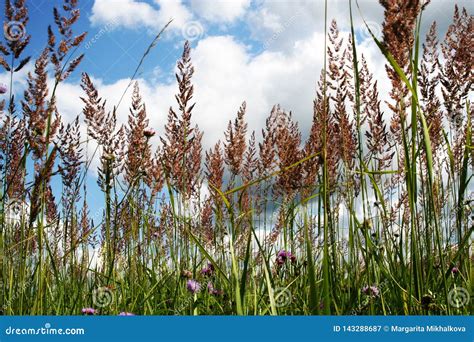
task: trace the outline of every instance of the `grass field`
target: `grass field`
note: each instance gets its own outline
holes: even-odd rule
[[[14,96],[13,81],[31,58],[23,53],[31,37],[6,31],[0,49],[0,64],[10,76],[10,85],[0,85],[0,185],[0,309],[4,315],[338,315],[472,315],[474,200],[472,181],[474,162],[472,135],[473,115],[471,104],[473,85],[473,15],[456,6],[447,34],[439,37],[434,23],[425,38],[420,33],[424,5],[420,1],[380,0],[385,12],[381,38],[372,37],[386,61],[386,77],[392,88],[388,98],[381,98],[370,66],[358,51],[357,34],[341,35],[335,21],[326,20],[326,40],[320,49],[325,61],[317,82],[310,135],[304,137],[292,115],[275,104],[261,133],[248,131],[245,101],[215,147],[205,152],[202,142],[203,132],[193,122],[193,78],[192,49],[187,41],[177,65],[177,94],[164,127],[151,127],[138,82],[132,76],[126,96],[133,96],[127,125],[117,124],[117,104],[107,103],[87,73],[82,73],[83,111],[74,122],[64,122],[56,105],[57,90],[72,73],[81,73],[82,55],[77,53],[87,34],[74,31],[79,14],[76,1],[70,0],[55,12],[49,32],[44,32],[47,45],[39,56],[30,56],[35,65],[24,94]],[[24,0],[6,1],[5,21],[28,26],[28,9]],[[98,218],[88,206],[86,193],[100,193],[104,201]],[[96,190],[85,185],[93,158],[100,158]],[[142,58],[146,59],[152,48],[160,52],[160,32]],[[88,144],[97,144],[95,155],[86,154]],[[87,136],[79,134],[81,125],[87,126]],[[359,15],[355,2],[350,13]]]

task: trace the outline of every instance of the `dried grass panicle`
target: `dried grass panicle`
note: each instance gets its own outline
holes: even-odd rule
[[[85,105],[83,109],[84,118],[87,125],[87,133],[101,145],[105,145],[107,141],[110,137],[109,133],[111,133],[111,127],[115,128],[115,116],[107,115],[105,110],[106,101],[100,98],[97,90],[87,73],[83,73],[82,78],[81,87],[86,94],[86,97],[81,97],[81,99]]]
[[[343,37],[339,37],[339,31],[336,20],[332,20],[330,25],[328,37],[329,43],[327,49],[327,59],[328,63],[327,74],[327,85],[330,90],[334,91],[338,89],[338,81],[341,77],[340,61],[344,62],[341,57],[343,41]]]
[[[377,81],[375,81],[373,75],[369,70],[367,63],[364,57],[362,57],[362,62],[360,82],[361,86],[361,102],[363,105],[363,109],[366,114],[368,128],[365,133],[368,153],[366,160],[369,161],[373,158],[376,162],[374,166],[376,170],[383,170],[390,165],[393,156],[393,152],[391,152],[391,147],[388,133],[381,108],[381,103],[379,96]]]
[[[417,18],[422,9],[429,3],[421,0],[412,0],[408,1],[402,0],[379,0],[380,4],[384,7],[384,20],[382,28],[384,46],[392,55],[397,63],[409,78],[411,74],[410,69],[410,54],[412,50],[414,42],[414,34]],[[393,68],[386,64],[387,74],[392,84],[390,95],[393,101],[392,103],[386,102],[393,113],[391,125],[391,131],[396,141],[401,143],[401,125],[406,115],[405,110],[408,106],[407,98],[409,90]]]
[[[45,192],[45,210],[47,222],[51,225],[58,225],[60,218],[60,216],[58,212],[56,203],[55,198],[53,194],[52,188],[50,184],[48,184],[48,185]]]
[[[255,131],[253,131],[250,138],[248,142],[248,146],[245,152],[244,157],[242,168],[242,180],[244,184],[246,184],[257,178],[259,161],[257,155],[256,142]],[[250,186],[243,190],[241,196],[241,211],[247,213],[251,210],[252,202],[256,206],[259,201],[260,197],[260,191],[256,191],[255,186]]]
[[[88,135],[95,139],[102,150],[100,161],[98,182],[102,189],[105,190],[110,186],[113,175],[117,175],[123,168],[123,162],[125,155],[125,129],[123,125],[117,129],[116,107],[110,112],[106,113],[106,101],[100,98],[97,90],[87,74],[83,72],[81,87],[86,92],[86,97],[80,97],[84,103],[83,112],[87,126]]]
[[[59,171],[61,175],[64,188],[63,193],[68,196],[63,197],[67,200],[72,200],[69,196],[77,192],[77,188],[81,166],[83,162],[82,157],[83,148],[81,146],[80,137],[81,139],[80,130],[79,115],[73,122],[66,125],[61,123],[59,130],[56,146],[58,146],[59,156],[60,160]]]
[[[339,37],[339,32],[336,21],[332,20],[329,32],[329,43],[327,49],[328,58],[327,83],[329,96],[334,108],[332,120],[334,124],[334,137],[328,136],[329,139],[334,139],[338,146],[340,146],[339,154],[339,158],[348,169],[352,169],[356,151],[356,138],[352,123],[347,108],[353,107],[353,94],[354,88],[352,84],[352,45],[350,37],[344,46],[344,39]]]
[[[48,127],[48,118],[53,113],[57,113],[54,98],[51,102],[48,99],[49,92],[47,82],[48,51],[45,49],[36,61],[35,66],[34,74],[29,73],[27,81],[28,87],[24,93],[24,99],[22,102],[23,115],[27,122],[27,137],[28,143],[33,153],[33,158],[40,160],[46,155],[46,148],[52,141],[60,122],[58,114],[52,121],[50,127]]]
[[[127,146],[126,156],[124,162],[124,177],[126,182],[130,185],[135,185],[139,176],[143,176],[147,177],[148,173],[152,166],[151,146],[146,133],[149,129],[149,120],[147,117],[146,107],[141,98],[138,82],[135,82],[133,90],[132,102],[128,117],[128,124],[125,129],[126,133]]]
[[[181,58],[178,62],[178,71],[176,78],[178,83],[179,93],[175,96],[179,109],[180,116],[171,108],[169,109],[168,120],[165,129],[165,137],[161,139],[163,146],[163,156],[165,171],[169,177],[172,185],[176,190],[186,198],[196,193],[200,182],[201,156],[202,148],[201,146],[202,134],[198,129],[191,126],[192,110],[195,104],[190,103],[193,96],[193,87],[191,80],[194,70],[191,61],[190,53],[191,49],[188,41],[186,41]]]
[[[9,199],[24,199],[25,193],[25,179],[26,171],[23,164],[24,162],[23,158],[25,150],[26,135],[25,122],[22,118],[21,120],[15,118],[9,119],[7,116],[7,120],[12,120],[8,125],[10,128],[10,132],[6,139],[1,142],[2,151],[7,152],[7,155],[3,155],[4,163],[4,172],[5,174],[7,195]]]
[[[213,218],[214,214],[213,213],[213,201],[211,198],[207,198],[204,200],[204,204],[200,214],[200,234],[204,241],[207,246],[212,246],[215,242],[214,222]]]
[[[256,138],[255,131],[253,131],[248,142],[248,145],[244,155],[244,158],[242,170],[242,177],[244,182],[248,182],[252,180],[257,176],[258,166],[258,160],[256,144]]]
[[[38,216],[43,205],[47,205],[47,202],[43,202],[43,191],[47,189],[51,180],[53,169],[56,159],[58,150],[55,148],[53,148],[47,159],[43,160],[41,164],[37,164],[38,167],[35,167],[35,175],[34,180],[33,189],[29,197],[30,201],[30,214],[29,221],[30,227]],[[44,185],[44,190],[43,188],[41,185]],[[44,197],[46,199],[48,198]]]
[[[443,111],[441,107],[441,102],[438,96],[437,92],[440,81],[440,77],[441,65],[439,59],[439,52],[436,28],[436,22],[433,22],[427,35],[425,43],[423,45],[423,51],[418,80],[421,95],[422,109],[427,121],[432,149],[434,159],[442,148],[443,138],[442,132],[443,124]]]
[[[473,90],[474,80],[473,72],[474,56],[472,52],[474,49],[474,16],[468,14],[465,8],[460,11],[456,4],[453,18],[453,22],[449,27],[444,40],[441,45],[444,61],[441,74],[442,94],[446,111],[446,115],[452,127],[457,135],[463,134],[462,130],[462,126],[465,119],[464,113],[465,101],[468,96],[469,92]]]
[[[291,112],[287,113],[278,106],[276,108],[277,115],[276,118],[276,129],[275,134],[276,150],[276,154],[278,158],[279,169],[282,170],[290,166],[294,166],[293,167],[278,175],[274,188],[274,196],[284,196],[288,199],[292,199],[293,196],[301,187],[302,174],[301,169],[302,167],[300,163],[297,167],[292,165],[295,164],[302,158],[301,149],[301,134],[297,123],[293,121]]]
[[[215,192],[214,187],[220,190],[223,188],[224,170],[224,160],[223,153],[220,141],[218,141],[213,148],[206,152],[205,161],[205,169],[204,173],[208,183],[210,192],[214,194],[218,199],[219,195]]]
[[[347,170],[352,170],[354,165],[357,147],[356,136],[353,123],[350,119],[348,113],[344,110],[340,108],[335,113],[335,129],[337,136],[337,141],[339,148],[339,153],[340,157],[344,164]]]
[[[162,153],[160,148],[157,148],[149,166],[149,169],[145,172],[147,173],[145,179],[146,184],[150,187],[151,191],[151,198],[155,198],[156,195],[160,192],[163,187],[165,180],[163,169],[162,158]]]
[[[317,97],[313,102],[313,116],[309,136],[305,143],[303,151],[305,156],[310,156],[321,152],[323,144],[322,138],[323,136],[323,129],[324,121],[320,120],[323,112],[327,109],[328,101],[326,101],[326,109],[324,108],[322,94],[317,93]],[[317,156],[305,162],[303,166],[304,170],[304,179],[305,187],[309,193],[313,191],[312,187],[316,182],[318,173],[322,160],[320,156]]]
[[[7,72],[18,72],[29,62],[30,56],[23,59],[17,64],[15,64],[16,59],[19,59],[24,50],[28,45],[32,36],[24,32],[23,32],[26,28],[29,20],[28,9],[26,6],[26,0],[14,0],[16,1],[6,0],[5,3],[5,13],[4,30],[5,38],[9,35],[13,34],[13,39],[6,39],[6,46],[2,43],[0,43],[0,51],[3,57],[0,54],[0,63]],[[9,25],[16,22],[24,30],[18,34],[16,33],[8,33]],[[10,66],[6,60],[11,60],[12,58],[5,58],[12,55],[13,60]]]
[[[90,213],[86,199],[86,194],[84,194],[84,199],[82,208],[80,212],[79,219],[79,240],[83,246],[87,247],[88,246],[95,247],[97,243],[96,237],[93,233],[93,224],[94,226],[93,220],[90,220],[89,217]]]
[[[244,118],[246,110],[246,102],[243,102],[237,114],[237,116],[234,122],[229,121],[228,127],[225,133],[226,142],[224,146],[225,152],[225,162],[228,166],[232,176],[235,177],[241,173],[241,168],[246,147],[246,142],[247,124]]]
[[[276,133],[275,127],[276,118],[278,114],[277,105],[272,108],[270,115],[266,120],[265,128],[262,131],[262,141],[259,145],[259,163],[258,168],[259,176],[263,176],[267,175],[272,172],[275,166],[276,162],[276,153],[275,149],[276,137],[275,133]]]
[[[318,171],[324,162],[324,157],[326,157],[326,165],[328,173],[328,185],[331,190],[336,183],[338,174],[338,167],[341,155],[340,154],[338,143],[339,136],[337,130],[334,113],[330,111],[330,97],[324,95],[324,74],[322,71],[318,85],[315,99],[313,103],[313,119],[309,137],[304,147],[305,155],[310,155],[319,154],[318,158],[313,158],[305,163],[305,187],[311,190],[310,188],[317,176]],[[324,144],[324,136],[326,138]],[[324,146],[326,149],[324,152]]]
[[[68,62],[67,58],[72,49],[78,47],[85,38],[87,33],[84,32],[74,37],[72,27],[80,17],[80,12],[77,6],[77,0],[64,0],[62,7],[62,11],[56,7],[53,8],[54,21],[61,39],[56,48],[56,37],[50,25],[48,28],[48,47],[51,54],[51,61],[54,66],[55,72],[55,78],[57,82],[64,81],[78,66],[84,57],[84,53]],[[60,12],[65,12],[64,15]],[[68,64],[63,64],[64,62]]]

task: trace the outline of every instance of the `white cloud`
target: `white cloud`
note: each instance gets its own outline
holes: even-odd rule
[[[321,36],[316,34],[307,41],[297,42],[293,51],[289,54],[267,51],[256,56],[252,56],[245,45],[238,42],[231,36],[210,37],[200,42],[193,53],[193,59],[195,66],[195,98],[197,102],[195,113],[195,118],[204,131],[206,145],[210,146],[223,137],[223,133],[229,120],[234,118],[239,107],[243,100],[247,101],[247,119],[250,130],[260,131],[273,105],[279,103],[285,108],[294,111],[295,118],[306,126],[311,121],[312,113],[312,101],[314,97],[316,81],[322,61],[322,57],[314,47]],[[222,52],[216,54],[216,49]]]
[[[181,29],[192,17],[192,13],[188,9],[182,2],[182,0],[154,0],[156,4],[160,6],[158,20],[160,21],[167,22],[170,18],[174,18],[173,19],[172,27],[179,28]]]
[[[248,17],[250,29],[253,37],[261,42],[266,43],[264,47],[273,50],[284,50],[291,49],[296,41],[306,39],[316,32],[320,33],[324,32],[325,15],[324,10],[324,1],[306,0],[285,1],[271,0],[262,0],[254,11],[250,13]],[[350,23],[349,19],[348,0],[333,0],[328,3],[328,25],[333,18],[337,20],[339,26],[344,29],[348,29]],[[366,20],[372,22],[380,22],[383,14],[382,7],[376,2],[372,0],[360,0],[359,4]],[[356,6],[354,5],[353,11],[356,30],[362,27],[362,22]],[[271,44],[267,43],[271,40]]]
[[[95,0],[92,10],[92,14],[90,18],[91,23],[96,26],[112,24],[113,22],[115,27],[120,27],[132,29],[136,29],[144,27],[154,31],[155,32],[160,29],[173,17],[173,21],[169,29],[180,30],[192,16],[188,9],[183,4],[180,0],[155,0],[156,7],[145,2],[133,0]]]
[[[13,92],[16,98],[22,95],[24,90],[27,88],[27,79],[28,73],[34,71],[34,62],[30,60],[21,70],[15,73],[13,78],[12,83]],[[8,89],[10,85],[10,76],[11,78],[10,72],[6,72],[3,67],[0,67],[0,84],[6,85]],[[8,94],[9,96],[10,88],[6,94],[1,97],[0,100],[6,98]]]
[[[286,50],[291,49],[295,41],[306,39],[315,32],[324,32],[325,17],[323,0],[294,0],[290,1],[272,0],[260,0],[252,11],[249,11],[248,18],[249,27],[253,37],[263,43],[272,41],[264,47],[273,50]],[[455,2],[444,0],[432,0],[423,14],[422,31],[420,36],[424,37],[433,20],[437,21],[441,38],[451,22],[455,3],[460,7],[472,8],[472,0],[459,0]],[[377,0],[359,0],[357,6],[356,1],[352,1],[353,20],[356,33],[364,35],[365,25],[362,18],[368,23],[371,29],[377,33],[381,34],[384,10]],[[349,30],[350,22],[348,0],[330,0],[328,4],[328,25],[332,19],[336,19],[340,28],[344,30]],[[366,33],[364,38],[370,38]],[[277,40],[273,38],[276,34]]]
[[[226,0],[191,0],[190,3],[192,10],[199,16],[211,22],[220,23],[232,22],[239,18],[243,16],[250,5],[251,1],[249,0],[234,0],[230,1]]]

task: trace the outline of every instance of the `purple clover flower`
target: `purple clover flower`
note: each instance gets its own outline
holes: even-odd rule
[[[213,282],[208,282],[207,287],[209,294],[216,296],[224,294],[222,290],[215,289],[212,283]]]
[[[452,273],[454,274],[458,274],[459,272],[459,271],[458,267],[453,267],[451,270]]]
[[[83,308],[82,310],[82,314],[85,315],[92,315],[96,314],[97,311],[95,309],[91,308]]]
[[[277,254],[277,256],[276,261],[277,265],[281,266],[288,260],[290,260],[292,264],[296,262],[296,258],[291,252],[284,250],[280,250]]]
[[[6,85],[4,84],[0,84],[0,94],[4,94],[6,93],[8,89]]]
[[[190,293],[194,294],[200,291],[201,287],[201,284],[195,280],[193,279],[189,279],[191,280],[188,280],[186,285],[187,289]]]
[[[213,264],[209,262],[206,267],[205,267],[201,270],[201,274],[205,276],[209,276],[209,277],[213,275],[215,269],[214,268]]]
[[[363,287],[362,290],[363,293],[369,296],[375,297],[379,297],[380,293],[380,291],[378,287],[374,285],[372,286],[367,286],[367,285]]]

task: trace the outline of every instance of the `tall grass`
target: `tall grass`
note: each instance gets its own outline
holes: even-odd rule
[[[11,81],[8,96],[1,104],[1,148],[0,273],[2,313],[8,315],[49,314],[119,314],[205,315],[384,314],[423,315],[472,314],[472,242],[473,222],[471,177],[474,164],[472,133],[472,15],[455,7],[453,22],[443,41],[439,44],[434,23],[423,40],[420,36],[424,3],[397,1],[379,1],[385,10],[382,39],[372,38],[386,60],[387,77],[392,87],[388,99],[379,98],[378,85],[364,57],[358,51],[353,4],[349,0],[351,33],[343,38],[335,21],[326,24],[323,67],[315,96],[312,126],[305,139],[291,113],[275,105],[260,136],[248,131],[245,119],[247,106],[244,102],[219,142],[209,151],[203,151],[201,130],[193,124],[193,72],[190,43],[186,42],[177,69],[178,92],[161,135],[149,126],[148,113],[135,78],[145,58],[158,43],[160,31],[135,70],[127,89],[133,85],[132,102],[127,124],[119,127],[116,116],[121,102],[110,108],[86,72],[82,76],[84,110],[72,123],[64,123],[56,105],[56,90],[81,64],[82,55],[75,56],[86,35],[72,33],[79,14],[76,1],[65,1],[64,9],[54,11],[55,28],[48,28],[48,45],[36,60],[23,99],[15,99]],[[23,56],[29,35],[0,45],[0,63],[13,79],[31,58]],[[6,19],[28,25],[28,11],[24,1],[6,2]],[[87,193],[103,192],[103,216],[98,220],[88,210]],[[95,154],[99,154],[98,189],[88,189],[85,180]],[[56,201],[52,180],[61,179],[61,196]],[[97,144],[96,152],[88,156],[86,144]],[[87,126],[87,137],[80,137],[80,124]],[[49,78],[55,79],[52,91],[47,86]],[[386,101],[389,109],[383,113],[382,101]]]

